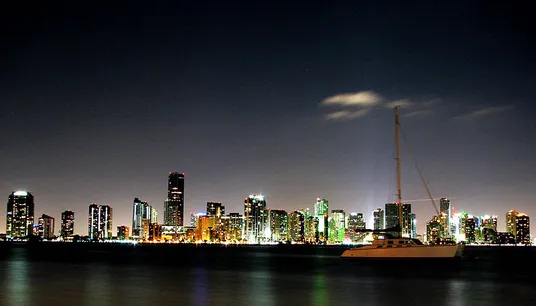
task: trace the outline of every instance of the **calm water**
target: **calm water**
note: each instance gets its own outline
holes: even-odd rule
[[[339,251],[315,252],[300,255],[295,252],[268,252],[264,249],[250,248],[246,250],[226,249],[199,249],[191,248],[175,250],[170,254],[164,250],[150,251],[140,249],[112,253],[106,250],[83,250],[85,256],[62,250],[45,260],[36,253],[44,251],[24,248],[10,249],[0,264],[0,305],[211,305],[431,305],[536,305],[536,279],[531,262],[536,254],[535,248],[500,250],[496,248],[469,250],[469,257],[461,261],[437,263],[424,262],[384,263],[346,261],[332,254]]]

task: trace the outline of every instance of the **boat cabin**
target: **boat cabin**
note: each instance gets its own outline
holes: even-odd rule
[[[423,245],[423,244],[420,240],[416,239],[406,238],[394,238],[390,239],[377,239],[372,242],[372,246],[378,248],[382,248],[403,247],[409,247],[419,245]]]

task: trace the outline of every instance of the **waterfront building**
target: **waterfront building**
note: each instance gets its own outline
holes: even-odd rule
[[[113,212],[112,208],[108,205],[98,205],[95,203],[89,204],[88,229],[88,235],[90,240],[97,240],[108,239],[112,238],[112,218]]]
[[[411,234],[410,238],[417,238],[417,223],[416,214],[411,213]]]
[[[476,219],[472,216],[468,216],[468,217],[465,221],[465,238],[467,243],[475,243],[476,241],[476,236],[475,232],[476,226]]]
[[[229,216],[228,242],[229,241],[242,241],[243,239],[244,217],[238,213],[229,213],[228,218]]]
[[[267,218],[266,205],[266,201],[263,195],[256,194],[252,194],[244,199],[244,215],[245,229],[244,231],[245,239],[250,242],[260,242],[264,240],[265,229]]]
[[[54,234],[55,224],[55,219],[49,215],[43,214],[42,215],[38,220],[38,235],[40,238],[47,239],[52,239],[56,236]]]
[[[378,208],[373,211],[373,229],[377,230],[380,229],[384,229],[384,211],[380,208]]]
[[[147,201],[142,201],[136,197],[133,202],[132,228],[132,238],[142,238],[142,223],[144,219],[149,219],[151,222],[153,209],[148,203]]]
[[[128,226],[122,225],[117,227],[117,238],[120,240],[129,240],[130,238],[130,230]]]
[[[176,227],[184,225],[184,217],[185,181],[185,176],[183,173],[171,172],[170,171],[168,179],[168,191],[167,198],[164,205],[164,225],[169,226],[176,226]]]
[[[329,224],[329,243],[343,243],[345,235],[345,225],[346,215],[344,210],[332,210],[331,212]]]
[[[506,232],[509,232],[515,235],[514,236],[515,238],[516,226],[516,217],[520,213],[514,210],[511,210],[507,212],[506,217]]]
[[[14,191],[8,196],[6,219],[6,238],[23,238],[33,234],[34,216],[34,209],[35,207],[33,195],[29,192],[25,191]]]
[[[385,206],[385,228],[392,228],[398,225],[398,204],[394,203],[386,203]]]
[[[491,216],[487,215],[481,217],[481,223],[480,227],[482,228],[486,228],[494,230],[496,233],[497,229],[497,216]]]
[[[146,218],[143,218],[142,220],[141,231],[137,237],[138,238],[140,238],[144,240],[148,240],[149,238],[149,233],[150,219]]]
[[[442,216],[433,216],[431,220],[426,224],[426,242],[435,242],[439,239],[443,238],[444,230],[443,232],[443,227]]]
[[[201,241],[211,242],[212,241],[213,231],[215,229],[216,223],[216,217],[210,216],[201,216],[197,219],[196,230],[196,235],[195,233],[196,240]]]
[[[288,228],[289,226],[288,235],[288,240],[293,242],[297,242],[300,243],[304,241],[304,224],[305,218],[304,214],[297,210],[289,214],[288,219]]]
[[[411,238],[412,236],[413,228],[412,221],[411,204],[406,203],[402,205],[402,236],[407,238]]]
[[[314,216],[318,221],[318,239],[322,241],[327,241],[328,237],[328,226],[329,202],[325,199],[317,198],[314,207]]]
[[[452,236],[450,234],[451,227],[452,211],[451,201],[447,198],[440,198],[440,213],[444,218],[442,219],[443,223],[442,228],[443,226],[445,233],[443,234],[444,238]]]
[[[72,238],[74,234],[74,222],[75,218],[74,216],[74,212],[70,210],[67,210],[61,213],[61,227],[60,234],[62,238],[62,239],[67,240]]]
[[[192,227],[196,227],[197,221],[198,218],[203,216],[207,216],[206,213],[202,212],[198,213],[191,213],[191,222],[190,222]]]
[[[516,217],[516,230],[515,234],[516,242],[518,243],[527,244],[525,245],[531,244],[530,229],[530,220],[529,216],[523,213],[518,213]]]
[[[150,219],[151,223],[158,223],[158,213],[157,209],[156,209],[152,207],[151,206],[151,210]]]
[[[287,239],[288,231],[288,216],[287,212],[281,209],[268,209],[268,226],[266,226],[267,232],[265,236],[269,241],[274,242],[279,242]]]
[[[385,206],[385,228],[393,228],[399,225],[399,219],[398,203],[386,203]],[[402,237],[411,237],[412,233],[412,222],[411,204],[405,203],[402,206]]]
[[[215,217],[221,217],[225,215],[225,206],[223,206],[221,202],[207,202],[207,208],[206,215],[210,217],[214,216]]]
[[[304,241],[310,243],[317,243],[320,241],[319,228],[319,221],[317,218],[313,216],[308,216],[310,217],[304,218]]]
[[[148,240],[151,241],[160,241],[162,237],[162,230],[161,225],[160,225],[157,223],[149,223],[148,230]]]

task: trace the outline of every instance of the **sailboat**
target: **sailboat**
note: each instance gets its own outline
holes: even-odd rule
[[[399,141],[399,132],[400,128],[399,117],[399,108],[397,105],[394,110],[395,114],[395,132],[396,156],[398,199],[398,225],[392,228],[380,230],[360,230],[377,234],[385,234],[383,239],[375,238],[372,243],[373,244],[346,250],[341,255],[342,258],[358,259],[444,259],[460,257],[462,254],[464,246],[461,244],[448,243],[450,244],[439,244],[429,245],[423,244],[419,239],[407,238],[402,237],[402,203],[400,158]],[[397,233],[396,238],[395,236],[388,233]]]

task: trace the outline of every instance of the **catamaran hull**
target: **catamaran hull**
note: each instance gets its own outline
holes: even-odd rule
[[[343,252],[341,256],[343,258],[358,259],[446,259],[460,257],[463,250],[463,246],[457,245],[441,245],[439,246],[419,246],[405,247],[383,248],[370,248],[366,246],[361,248],[350,249]]]

